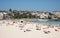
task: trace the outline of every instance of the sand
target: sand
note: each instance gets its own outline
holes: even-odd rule
[[[24,26],[23,30],[20,30],[19,25],[19,23],[14,23],[13,25],[11,19],[10,22],[11,20],[10,24],[7,25],[8,21],[7,23],[6,19],[4,24],[3,21],[0,21],[0,38],[60,38],[60,29],[56,28],[58,27],[50,28],[52,27],[48,28],[46,28],[48,27],[41,24],[29,23],[28,23]],[[36,30],[36,26],[35,28],[36,25],[40,25],[39,28],[40,26],[41,30]],[[31,29],[31,31],[29,31],[23,32],[27,29]],[[44,31],[50,31],[50,33],[46,33],[48,34],[44,33]],[[58,29],[58,31],[55,31],[55,29]]]

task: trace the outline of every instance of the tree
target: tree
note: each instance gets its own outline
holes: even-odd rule
[[[10,7],[9,11],[12,12],[12,9]]]
[[[53,18],[49,16],[48,19],[49,19]]]

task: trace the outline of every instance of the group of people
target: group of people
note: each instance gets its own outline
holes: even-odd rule
[[[35,30],[39,30],[43,29],[43,32],[46,33],[50,33],[50,31],[45,29],[53,28],[55,31],[60,31],[60,26],[47,25],[46,23],[45,25],[43,24],[33,23],[22,20],[13,20],[15,21],[11,20],[2,20],[4,21],[0,21],[0,25],[5,24],[8,26],[9,25],[15,26],[15,25],[19,27],[21,29],[19,30],[24,30],[24,32],[29,31],[33,30],[31,29]]]

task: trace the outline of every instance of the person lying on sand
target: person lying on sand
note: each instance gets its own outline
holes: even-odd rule
[[[46,34],[50,33],[50,31],[44,30],[43,32]]]

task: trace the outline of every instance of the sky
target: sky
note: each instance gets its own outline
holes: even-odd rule
[[[60,11],[60,0],[0,0],[0,10],[7,10],[11,8],[11,9],[16,10],[31,10],[34,11],[32,10],[41,11]]]

